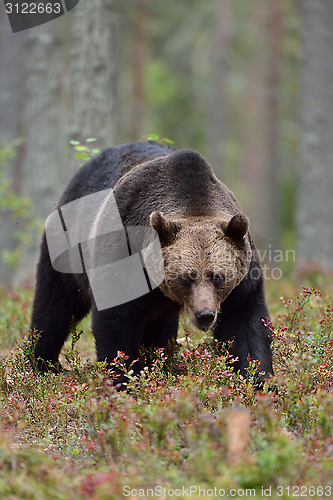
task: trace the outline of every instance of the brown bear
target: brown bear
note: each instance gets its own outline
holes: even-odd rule
[[[94,335],[98,360],[111,362],[120,350],[129,356],[129,363],[139,357],[140,346],[166,347],[170,339],[176,338],[180,311],[185,310],[193,324],[201,330],[211,329],[218,342],[233,341],[233,353],[237,358],[236,368],[245,378],[248,359],[260,361],[258,383],[273,374],[269,332],[263,321],[269,316],[265,301],[263,279],[257,253],[249,232],[249,223],[232,192],[215,176],[210,166],[200,154],[192,150],[176,150],[170,146],[152,141],[142,141],[106,149],[86,163],[71,179],[58,204],[60,211],[74,201],[111,188],[124,228],[151,227],[158,233],[164,262],[164,279],[159,285],[133,300],[103,309],[97,307],[87,275],[90,271],[67,273],[59,272],[53,267],[45,233],[42,240],[31,323],[31,328],[41,334],[33,350],[38,367],[42,370],[51,365],[59,369],[58,356],[68,334],[71,321],[79,322],[92,309],[92,331]],[[137,279],[129,274],[126,280],[127,288],[135,288]],[[90,246],[97,245],[92,238]],[[94,216],[96,226],[99,219]]]

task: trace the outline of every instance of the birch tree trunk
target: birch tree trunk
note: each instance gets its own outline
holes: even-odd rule
[[[29,30],[25,47],[23,86],[24,102],[22,110],[22,127],[24,139],[24,159],[22,165],[22,193],[32,198],[35,216],[44,220],[53,210],[63,189],[74,172],[79,166],[79,161],[74,158],[73,149],[68,142],[73,139],[84,141],[89,137],[98,137],[97,147],[101,148],[114,143],[116,128],[116,104],[118,65],[117,15],[114,0],[81,0],[79,4],[66,15],[40,27]],[[39,238],[35,237],[32,247],[25,249],[22,265],[14,277],[16,282],[33,275],[38,255]]]
[[[333,271],[333,118],[333,30],[333,3],[329,0],[314,1],[310,0],[302,0],[301,6],[303,55],[302,59],[300,116],[301,120],[301,145],[298,175],[297,225],[298,231],[298,263],[306,266],[311,262],[317,262],[325,270]]]

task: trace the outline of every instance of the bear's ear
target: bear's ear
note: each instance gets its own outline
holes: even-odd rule
[[[158,211],[154,211],[150,216],[150,224],[152,228],[156,230],[160,238],[161,243],[170,244],[176,235],[179,229],[179,225],[177,223],[167,219],[162,213]]]
[[[238,213],[231,218],[228,223],[224,222],[222,224],[222,229],[225,235],[230,238],[235,240],[239,240],[243,238],[247,232],[249,227],[249,220],[246,215],[242,213]]]

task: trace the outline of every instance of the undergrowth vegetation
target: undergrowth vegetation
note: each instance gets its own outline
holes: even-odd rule
[[[29,348],[27,336],[32,297],[32,287],[27,286],[0,296],[0,333],[1,345],[0,370],[0,497],[8,499],[100,499],[157,497],[168,498],[172,496],[198,498],[204,496],[220,498],[223,494],[237,498],[248,496],[283,498],[298,496],[324,499],[333,495],[333,317],[332,294],[306,287],[293,298],[279,298],[271,293],[273,316],[266,322],[271,331],[275,377],[260,393],[253,386],[256,362],[250,362],[247,380],[233,373],[231,356],[209,336],[194,331],[185,318],[181,325],[178,342],[171,345],[168,350],[142,351],[143,369],[139,378],[134,377],[132,369],[128,369],[128,390],[118,392],[105,365],[94,361],[94,348],[88,319],[73,331],[64,349],[62,362],[68,369],[68,373],[40,375],[34,372],[28,360]],[[228,426],[232,425],[233,411],[244,407],[252,415],[247,450],[238,461],[229,460],[228,451]],[[125,367],[126,355],[120,352],[113,368]]]

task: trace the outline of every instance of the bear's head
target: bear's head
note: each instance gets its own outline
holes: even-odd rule
[[[150,220],[151,226],[157,231],[161,242],[165,269],[165,278],[160,287],[166,296],[182,304],[192,323],[201,330],[206,330],[212,326],[216,320],[221,304],[231,292],[242,280],[248,273],[252,255],[249,239],[247,235],[249,224],[248,218],[244,214],[239,213],[226,220],[213,217],[191,217],[183,219],[170,220],[158,211],[151,213]]]

